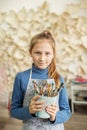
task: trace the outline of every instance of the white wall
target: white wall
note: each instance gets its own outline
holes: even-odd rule
[[[60,14],[65,10],[66,6],[66,4],[72,3],[76,3],[80,1],[81,0],[1,0],[0,3],[0,11],[3,12],[5,11],[6,12],[10,10],[14,10],[17,11],[21,9],[22,7],[26,7],[28,9],[32,8],[36,10],[38,6],[40,6],[44,1],[48,1],[49,3],[49,5],[50,11],[55,12],[58,14]]]
[[[31,39],[32,34],[39,30],[49,27],[55,35],[56,38],[59,44],[58,45],[57,50],[58,48],[57,54],[58,52],[58,66],[64,77],[67,77],[67,85],[74,75],[75,75],[79,73],[83,74],[87,74],[87,61],[85,60],[87,56],[87,28],[87,22],[85,17],[80,17],[76,19],[72,18],[70,14],[65,14],[58,16],[59,15],[50,16],[50,12],[47,16],[42,12],[47,10],[43,9],[42,10],[41,16],[40,18],[39,13],[41,10],[39,7],[40,5],[42,8],[42,3],[43,4],[45,0],[0,0],[0,50],[0,61],[1,59],[0,65],[2,61],[2,66],[0,66],[1,74],[0,85],[0,90],[3,89],[0,92],[0,99],[3,99],[3,101],[8,100],[7,96],[9,91],[12,90],[14,75],[20,70],[25,70],[30,64],[30,62],[28,62],[28,58],[30,60],[25,51],[27,51],[29,40],[30,39]],[[49,3],[49,10],[58,14],[61,14],[64,10],[66,11],[67,4],[71,3],[75,3],[79,1],[81,0],[79,0],[47,0]],[[75,16],[76,15],[78,14],[87,16],[87,0],[82,0],[81,1],[80,5],[79,3],[78,6],[73,5],[68,7],[72,13],[73,10]],[[37,10],[37,12],[32,13],[32,11],[28,11],[26,10],[31,8]],[[33,21],[33,25],[32,22],[25,21],[26,15],[29,21],[32,21],[32,19],[33,18],[35,17],[35,21],[34,18]],[[18,11],[23,8],[23,7],[27,8],[24,10]],[[32,18],[31,19],[30,15],[31,12],[32,16]],[[22,61],[24,57],[24,64]],[[67,55],[68,53],[69,57],[68,59]],[[29,15],[28,16],[28,12],[30,12]],[[78,53],[78,49],[79,51],[81,53]],[[10,11],[10,10],[14,10],[15,11]],[[59,24],[58,22],[57,20],[59,20]],[[46,21],[45,23],[44,25],[44,21]],[[71,68],[73,65],[73,69]],[[62,55],[60,53],[61,51]],[[4,12],[6,13],[1,13]],[[65,17],[65,22],[64,20]],[[56,24],[56,29],[55,27]],[[4,66],[3,64],[4,61]]]

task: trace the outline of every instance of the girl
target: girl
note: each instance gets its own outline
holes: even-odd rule
[[[71,114],[67,96],[66,87],[61,88],[58,94],[57,99],[57,103],[51,105],[46,107],[45,110],[50,116],[50,117],[46,119],[40,118],[36,116],[36,113],[43,110],[44,109],[45,101],[43,100],[37,100],[42,96],[38,95],[34,96],[34,88],[31,81],[33,80],[31,79],[39,79],[43,80],[48,79],[48,80],[53,79],[57,88],[60,86],[60,83],[64,83],[64,79],[59,75],[56,69],[56,64],[55,62],[56,58],[55,45],[55,41],[49,31],[46,30],[41,33],[34,36],[31,40],[29,52],[32,58],[33,62],[32,66],[30,69],[23,72],[18,73],[15,78],[13,92],[12,97],[11,112],[11,116],[18,119],[23,120],[23,130],[64,130],[64,128],[63,123],[67,121],[70,118]]]

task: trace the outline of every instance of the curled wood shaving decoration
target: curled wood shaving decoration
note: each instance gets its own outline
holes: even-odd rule
[[[8,66],[6,69],[6,73],[8,77],[8,92],[12,89],[14,78],[17,72],[24,70],[30,67],[32,62],[31,58],[28,53],[29,43],[32,36],[37,33],[42,32],[42,30],[47,29],[52,32],[56,42],[57,54],[57,68],[59,72],[60,73],[64,76],[68,84],[70,82],[72,78],[74,78],[76,74],[86,75],[87,73],[87,22],[87,17],[83,16],[75,17],[75,18],[71,16],[76,13],[82,8],[86,9],[87,7],[87,1],[85,0],[81,0],[81,2],[75,5],[68,5],[66,11],[60,15],[58,15],[55,13],[49,11],[49,7],[47,2],[43,3],[36,11],[32,9],[28,10],[28,9],[23,8],[18,12],[16,12],[12,10],[8,12],[0,12],[0,58],[1,62],[3,61],[6,66]],[[73,13],[73,9],[74,7],[74,11]]]

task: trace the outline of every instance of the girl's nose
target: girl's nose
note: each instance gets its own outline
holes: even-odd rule
[[[45,55],[41,55],[40,58],[40,60],[43,60],[47,57]]]

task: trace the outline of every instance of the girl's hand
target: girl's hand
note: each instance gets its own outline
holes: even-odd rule
[[[44,109],[45,105],[45,101],[41,100],[37,100],[42,96],[39,95],[37,95],[32,98],[29,106],[29,110],[31,114],[35,114],[35,113]]]
[[[55,121],[57,110],[58,112],[58,108],[56,104],[51,105],[46,107],[46,111],[50,116],[50,121]]]

